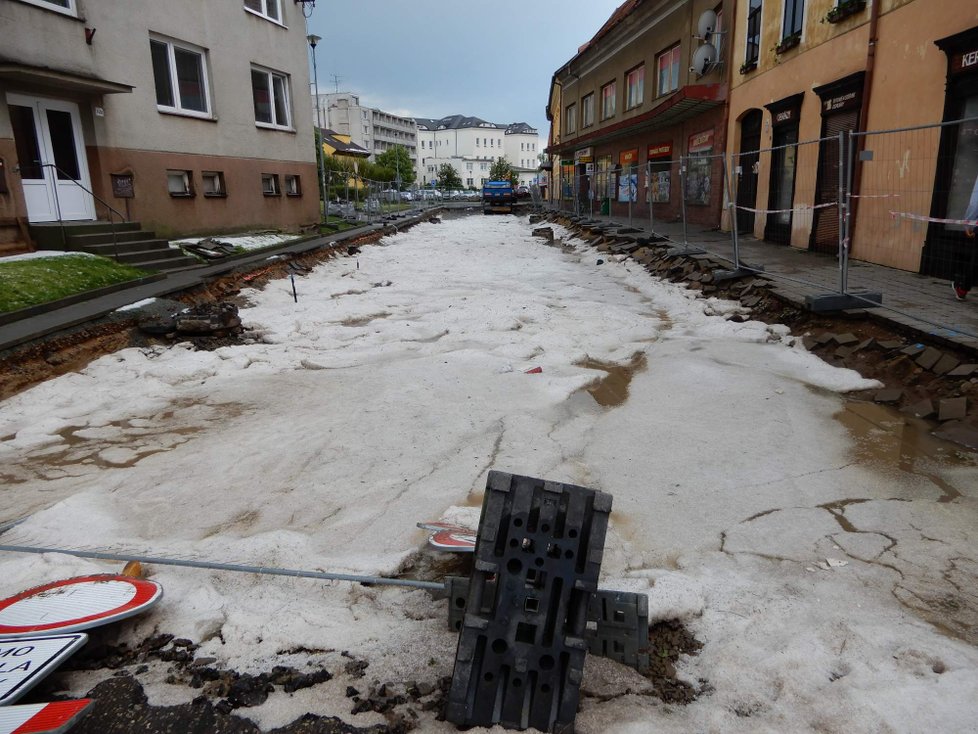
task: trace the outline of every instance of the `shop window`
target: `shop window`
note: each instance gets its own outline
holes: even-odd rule
[[[679,85],[679,75],[681,55],[681,43],[676,45],[656,56],[656,62],[658,77],[658,96],[662,96],[678,89]]]
[[[626,109],[631,109],[640,105],[644,100],[644,63],[643,65],[630,71],[626,75]]]
[[[167,186],[169,195],[176,198],[185,197],[192,197],[194,194],[192,186],[192,172],[181,170],[167,170]]]
[[[215,171],[203,171],[201,175],[203,195],[206,197],[225,197],[227,194],[224,176],[223,172]]]
[[[594,124],[594,94],[591,93],[582,98],[581,102],[582,108],[582,127],[585,128],[589,127]]]
[[[565,134],[576,132],[576,124],[577,104],[571,104],[566,107],[564,122],[564,130]]]
[[[152,64],[154,77],[157,106],[161,111],[201,117],[210,117],[206,59],[204,50],[170,40],[150,39]]]
[[[281,192],[279,178],[278,174],[270,174],[264,173],[261,175],[262,191],[265,196],[280,196]]]
[[[978,94],[965,99],[962,118],[970,121],[958,124],[955,134],[956,143],[949,190],[947,211],[949,219],[970,221],[978,219],[978,125],[974,121],[978,116]],[[963,224],[948,224],[944,227],[949,231],[964,232],[968,226]]]
[[[601,87],[602,111],[601,119],[604,120],[613,117],[616,112],[616,82],[613,81]]]
[[[298,175],[286,175],[284,180],[285,184],[285,192],[287,196],[295,197],[299,197],[302,195],[300,178]]]

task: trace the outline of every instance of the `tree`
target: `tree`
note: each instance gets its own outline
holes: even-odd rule
[[[399,181],[402,185],[414,183],[416,176],[415,169],[407,150],[404,146],[396,146],[376,156],[375,162],[378,167],[384,170],[383,180],[390,181]]]
[[[462,186],[462,180],[455,168],[450,164],[446,163],[440,165],[437,173],[438,187],[444,189],[460,189]]]
[[[505,156],[498,158],[492,165],[489,174],[489,179],[495,181],[510,181],[514,188],[518,182],[518,177],[513,167],[508,161]]]

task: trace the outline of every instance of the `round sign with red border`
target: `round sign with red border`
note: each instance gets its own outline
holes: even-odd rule
[[[156,603],[162,597],[162,587],[154,581],[109,574],[78,577],[54,582],[30,589],[0,601],[0,639],[42,632],[70,632],[84,630],[130,617],[142,612]]]

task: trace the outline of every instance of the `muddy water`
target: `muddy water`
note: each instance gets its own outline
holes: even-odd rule
[[[627,400],[629,392],[629,386],[635,374],[645,369],[646,365],[646,358],[644,354],[640,353],[633,356],[629,363],[623,365],[588,359],[578,362],[576,366],[597,370],[604,371],[607,375],[585,389],[599,406],[606,407],[613,407],[621,405]]]

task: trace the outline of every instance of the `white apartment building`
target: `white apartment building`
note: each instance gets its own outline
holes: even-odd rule
[[[528,185],[535,182],[538,175],[539,138],[536,130],[525,123],[501,125],[473,117],[454,115],[439,119],[416,118],[418,134],[417,184],[425,186],[436,180],[439,167],[447,163],[454,167],[465,187],[479,187],[488,179],[491,166],[498,158],[505,157],[516,170],[520,184]]]
[[[313,95],[313,123],[318,125],[321,117],[322,125],[338,133],[350,136],[353,142],[371,152],[370,161],[375,160],[376,155],[399,145],[406,148],[412,161],[417,165],[417,126],[413,118],[399,116],[374,108],[362,106],[358,95],[345,92]]]

